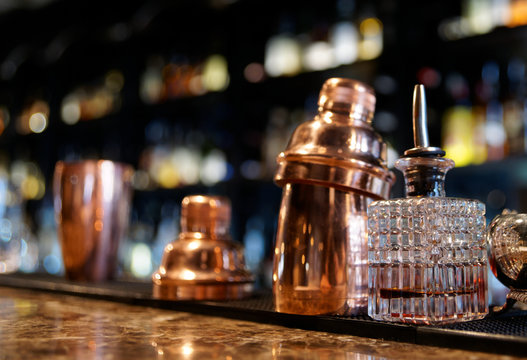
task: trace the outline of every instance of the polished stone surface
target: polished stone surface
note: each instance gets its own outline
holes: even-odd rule
[[[468,359],[513,359],[513,357],[399,343],[352,336],[285,328],[278,326],[144,307],[78,297],[0,287],[0,359],[150,359],[347,359],[408,359],[416,358],[439,359],[445,358]]]

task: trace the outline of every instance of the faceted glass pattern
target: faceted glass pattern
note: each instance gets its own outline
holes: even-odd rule
[[[421,324],[432,324],[471,320],[483,318],[488,312],[487,287],[487,259],[485,231],[485,205],[477,200],[441,197],[409,197],[409,198],[379,201],[370,204],[368,208],[368,268],[369,284],[368,313],[373,319],[380,320]]]

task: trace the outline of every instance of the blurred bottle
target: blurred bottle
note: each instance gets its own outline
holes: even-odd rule
[[[274,175],[277,166],[276,161],[276,154],[281,152],[285,148],[294,129],[297,124],[289,110],[283,107],[276,107],[271,110],[265,131],[265,135],[262,144],[262,153],[264,164],[264,176],[270,178]]]
[[[465,19],[471,34],[482,34],[487,33],[500,26],[511,24],[511,13],[513,12],[513,8],[509,0],[464,0],[462,6],[462,13],[463,19]]]
[[[480,156],[481,148],[480,142],[485,148],[485,141],[480,141],[476,130],[477,120],[472,111],[472,105],[469,100],[469,86],[467,80],[460,74],[454,73],[448,75],[446,79],[447,92],[455,103],[445,111],[442,120],[442,141],[446,156],[454,160],[457,166],[465,166],[475,163]]]
[[[510,14],[509,21],[506,26],[513,27],[524,25],[527,24],[527,0],[510,0]]]
[[[472,164],[476,165],[484,163],[487,159],[487,152],[486,129],[486,121],[485,108],[479,104],[475,103],[472,108],[472,118],[473,130],[472,137],[473,151],[473,155]]]
[[[487,161],[488,156],[487,145],[487,112],[486,114],[487,105],[491,97],[491,86],[480,78],[473,86],[473,93],[472,112],[473,134],[474,155],[472,164],[481,164]]]
[[[500,72],[499,65],[493,61],[489,61],[484,64],[482,70],[482,96],[488,99],[485,110],[486,121],[485,126],[485,130],[487,146],[487,160],[492,161],[502,160],[508,153],[508,145],[506,141],[506,135],[503,118],[503,107],[499,97],[500,82],[499,84]]]
[[[467,19],[468,25],[470,27],[471,33],[476,34],[482,34],[487,33],[494,28],[492,0],[465,0],[463,3],[463,17]]]
[[[474,120],[471,107],[466,105],[456,105],[446,110],[442,121],[443,123],[442,129],[443,133],[443,146],[448,157],[455,161],[457,166],[466,166],[472,164],[475,157],[474,150]]]
[[[525,118],[524,107],[525,99],[524,95],[525,89],[525,65],[523,61],[514,57],[509,62],[507,70],[507,91],[504,92],[504,96],[502,101],[503,105],[503,119],[510,155],[520,155],[524,153],[525,145],[525,140],[524,135],[525,131],[524,116]]]
[[[0,273],[9,273],[16,272],[19,268],[21,264],[21,234],[23,227],[23,206],[21,194],[15,190],[10,181],[7,171],[0,168]]]

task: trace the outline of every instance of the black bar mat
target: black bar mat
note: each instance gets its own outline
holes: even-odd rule
[[[527,355],[527,311],[512,311],[498,315],[490,315],[484,319],[480,320],[441,326],[421,326],[389,323],[372,320],[368,317],[308,316],[278,313],[274,311],[271,293],[257,293],[249,299],[223,302],[215,301],[172,301],[153,299],[151,283],[118,281],[99,284],[71,282],[59,277],[31,274],[2,274],[0,278],[0,286],[4,286],[52,292],[159,308],[259,322],[309,330],[322,331],[426,345],[522,356]]]

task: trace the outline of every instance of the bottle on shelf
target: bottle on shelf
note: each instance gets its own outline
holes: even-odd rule
[[[278,167],[275,178],[276,183],[283,188],[274,253],[273,286],[275,305],[278,312],[310,315],[321,314],[353,315],[366,312],[367,302],[367,205],[375,200],[387,198],[395,177],[386,167],[386,145],[371,126],[376,98],[371,88],[355,80],[332,78],[325,82],[319,96],[319,112],[313,120],[302,123],[297,127],[290,140],[287,149],[278,156]]]
[[[488,100],[486,104],[485,113],[486,121],[485,126],[485,130],[487,146],[487,161],[496,161],[504,159],[508,154],[508,145],[504,126],[503,111],[503,106],[499,98],[500,84],[499,82],[500,74],[499,66],[496,62],[490,61],[483,65],[482,72],[482,77],[483,87],[487,89],[488,95]]]
[[[368,242],[369,276],[368,315],[377,320],[421,324],[438,324],[484,318],[488,311],[485,223],[485,205],[476,200],[445,197],[444,179],[447,171],[455,166],[453,160],[443,157],[445,153],[439,148],[429,146],[426,119],[426,101],[423,85],[416,85],[414,93],[413,122],[415,147],[406,151],[403,157],[396,162],[396,168],[403,172],[405,177],[406,198],[374,202],[368,206]]]
[[[468,81],[460,74],[454,73],[448,75],[446,80],[448,93],[455,103],[445,110],[442,119],[442,145],[447,157],[451,158],[459,166],[464,166],[479,162],[485,161],[486,157],[486,144],[484,136],[484,126],[485,118],[481,111],[475,112],[476,107],[471,104],[469,98],[469,88]],[[478,133],[478,126],[482,129]]]
[[[509,27],[514,27],[521,26],[527,24],[527,0],[510,0],[510,9],[509,7],[510,15],[508,21],[506,25]]]
[[[510,155],[522,155],[525,151],[525,124],[524,120],[525,84],[525,65],[523,61],[517,58],[514,58],[509,61],[507,69],[507,90],[502,101],[503,107],[503,121]]]

